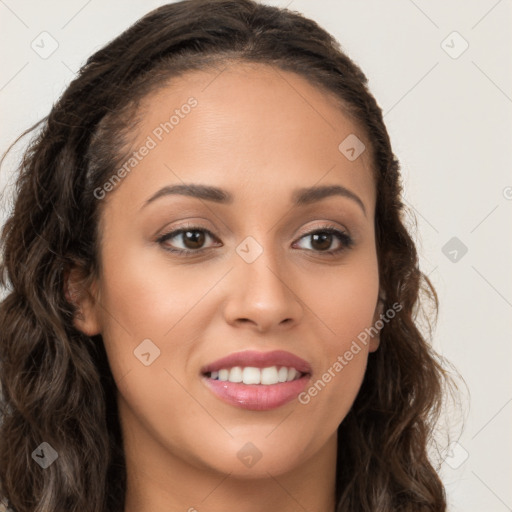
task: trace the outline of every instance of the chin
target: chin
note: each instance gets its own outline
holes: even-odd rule
[[[248,435],[237,437],[224,444],[219,443],[213,451],[210,444],[208,452],[209,456],[207,460],[201,456],[204,462],[217,471],[224,474],[228,473],[233,477],[244,479],[268,479],[270,475],[275,476],[290,472],[304,463],[304,449],[305,443],[298,440],[293,442],[288,436],[287,441],[281,436],[276,435],[274,439],[266,438],[270,431],[266,428],[264,433],[252,436]]]

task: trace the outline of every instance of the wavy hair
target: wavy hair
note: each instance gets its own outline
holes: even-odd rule
[[[416,247],[406,227],[399,163],[392,150],[380,107],[370,92],[365,74],[344,52],[338,42],[318,24],[296,12],[260,4],[252,0],[186,0],[160,7],[146,15],[90,57],[45,118],[20,136],[33,135],[17,169],[13,207],[1,232],[2,252],[0,283],[7,293],[0,305],[0,381],[1,385],[0,454],[0,491],[15,512],[123,512],[126,488],[126,471],[114,382],[100,335],[88,337],[72,326],[76,309],[63,291],[70,268],[81,268],[84,282],[99,274],[100,204],[94,193],[124,160],[129,151],[141,104],[146,95],[190,70],[219,70],[227,64],[241,62],[265,63],[281,70],[294,72],[339,100],[339,107],[363,130],[371,144],[374,182],[377,190],[375,226],[380,282],[385,294],[384,309],[397,302],[403,306],[382,329],[380,348],[369,356],[365,377],[352,408],[339,427],[336,484],[337,511],[349,512],[445,512],[445,488],[428,454],[449,374],[417,324],[420,299],[427,299],[437,317],[438,297],[428,277],[420,271]],[[58,452],[58,461],[42,472],[31,456],[44,440]]]

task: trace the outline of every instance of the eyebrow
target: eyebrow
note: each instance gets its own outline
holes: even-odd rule
[[[230,192],[217,187],[198,184],[183,184],[167,186],[159,190],[143,203],[142,208],[159,198],[171,195],[182,195],[215,202],[221,204],[229,204],[233,203],[234,197]],[[310,204],[332,196],[341,196],[352,200],[359,205],[366,216],[366,209],[364,203],[355,193],[340,185],[326,185],[295,189],[292,194],[292,201],[293,205],[298,207]]]

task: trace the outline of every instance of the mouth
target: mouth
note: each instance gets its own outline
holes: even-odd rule
[[[202,368],[201,373],[202,381],[216,397],[233,406],[249,410],[262,411],[280,407],[296,398],[305,387],[312,375],[311,364],[289,352],[282,351],[264,352],[246,351],[236,353],[221,359]]]

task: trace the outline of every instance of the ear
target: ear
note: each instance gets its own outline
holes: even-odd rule
[[[95,279],[85,274],[82,268],[75,266],[64,273],[64,291],[66,299],[78,309],[73,320],[74,327],[88,336],[93,336],[101,333],[99,318],[99,299],[97,283]]]
[[[373,352],[377,350],[380,344],[380,333],[381,329],[377,327],[379,327],[383,321],[381,320],[381,316],[384,312],[384,304],[386,299],[386,295],[384,290],[380,289],[378,299],[373,319],[372,327],[374,327],[378,332],[370,338],[369,347],[369,352]],[[377,322],[380,320],[379,324]]]

